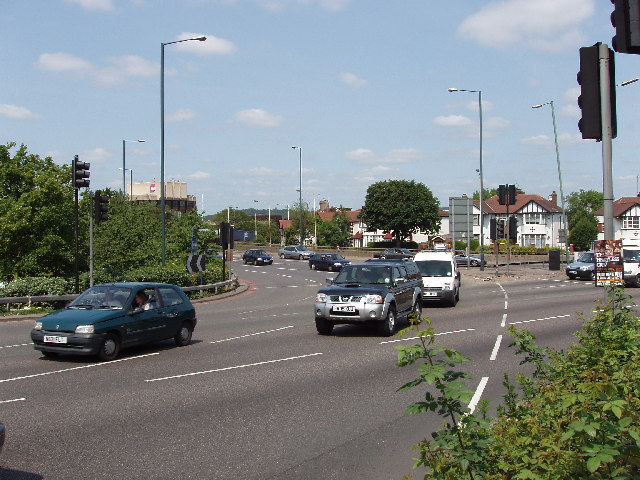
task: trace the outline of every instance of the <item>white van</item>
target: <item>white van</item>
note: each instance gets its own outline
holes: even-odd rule
[[[640,287],[640,246],[634,241],[623,241],[623,246],[622,250],[624,267],[624,279],[626,285],[631,285],[636,287]]]
[[[420,251],[415,255],[414,260],[418,267],[421,273],[423,283],[422,296],[423,305],[427,302],[432,302],[437,301],[454,307],[460,299],[460,274],[452,252],[450,251]]]

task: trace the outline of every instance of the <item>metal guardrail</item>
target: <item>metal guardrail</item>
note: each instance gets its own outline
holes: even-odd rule
[[[65,294],[63,295],[27,296],[19,297],[0,297],[0,305],[6,305],[6,311],[10,311],[10,305],[15,304],[25,304],[30,307],[33,302],[58,302],[62,301],[69,302],[73,300],[79,296],[79,294]],[[208,290],[214,290],[214,295],[218,294],[218,289],[234,285],[237,289],[238,283],[238,278],[234,274],[231,279],[224,281],[211,284],[186,287],[181,287],[184,292],[188,292]]]

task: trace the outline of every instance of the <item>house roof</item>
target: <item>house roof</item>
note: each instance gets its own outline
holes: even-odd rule
[[[620,217],[627,211],[633,207],[640,204],[640,197],[621,197],[621,198],[613,202],[613,217]],[[604,209],[602,208],[595,212],[595,215],[600,216],[604,216]]]
[[[558,213],[563,210],[555,204],[541,196],[536,194],[528,194],[518,193],[515,205],[509,205],[509,213],[516,213],[531,202],[534,202],[549,212]],[[483,213],[503,214],[507,214],[507,205],[500,205],[498,195],[496,195],[482,201],[484,204]],[[474,201],[474,205],[478,206],[478,201]]]

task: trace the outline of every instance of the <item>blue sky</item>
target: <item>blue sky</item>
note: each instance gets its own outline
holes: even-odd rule
[[[134,182],[160,180],[160,44],[201,35],[209,37],[205,42],[192,41],[165,46],[165,180],[185,180],[201,211],[211,214],[227,208],[278,208],[298,201],[299,152],[290,146],[302,147],[302,196],[310,205],[322,199],[354,209],[362,206],[369,184],[394,178],[425,183],[444,206],[450,197],[478,191],[479,141],[477,93],[447,92],[448,87],[483,91],[483,168],[485,188],[509,183],[545,197],[559,186],[550,106],[532,110],[531,106],[554,100],[565,196],[582,188],[602,190],[601,143],[579,138],[576,76],[579,66],[579,48],[599,41],[611,45],[610,2],[590,0],[504,0],[498,1],[358,0],[5,0],[1,8],[0,141],[27,145],[30,153],[52,157],[58,163],[70,163],[75,155],[91,163],[91,189],[122,188],[122,140],[144,139],[146,143],[126,142],[126,165],[133,170]],[[635,195],[640,167],[637,162],[640,82],[618,89],[618,138],[613,141],[614,197]],[[616,82],[640,76],[640,56],[616,54]]]

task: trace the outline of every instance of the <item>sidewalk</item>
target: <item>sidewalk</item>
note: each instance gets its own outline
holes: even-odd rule
[[[468,279],[480,281],[487,281],[496,280],[503,281],[526,280],[540,279],[541,280],[554,280],[558,281],[567,279],[564,266],[562,264],[560,270],[549,270],[549,264],[522,264],[500,265],[496,268],[495,266],[486,266],[483,272],[478,267],[471,268],[463,267],[459,267],[462,274],[463,279]]]

